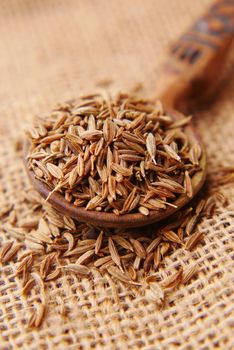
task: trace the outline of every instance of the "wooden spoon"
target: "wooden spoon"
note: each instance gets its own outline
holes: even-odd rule
[[[201,98],[209,97],[212,93],[217,84],[219,74],[234,37],[234,0],[223,0],[217,2],[183,35],[179,39],[172,47],[167,62],[162,66],[161,87],[161,99],[166,106],[166,110],[173,118],[177,119],[182,116],[176,109],[184,110],[186,106],[190,105],[194,98]],[[151,211],[149,215],[145,216],[139,213],[131,213],[118,216],[113,213],[109,213],[93,211],[88,211],[84,208],[77,207],[66,201],[62,194],[54,192],[48,200],[50,204],[64,214],[80,221],[83,221],[97,226],[108,227],[121,227],[121,228],[142,226],[165,219],[183,206],[191,200],[184,194],[179,197],[174,203],[178,208],[169,207],[161,211]],[[24,148],[24,161],[28,175],[35,189],[46,199],[50,192],[50,188],[41,181],[36,179],[34,173],[27,168],[27,159],[29,144],[27,141]],[[203,147],[203,154],[200,160],[201,171],[197,172],[192,178],[193,194],[195,195],[201,189],[206,177],[206,155]],[[189,126],[185,128],[190,144],[200,142],[199,138],[194,131],[192,127]]]

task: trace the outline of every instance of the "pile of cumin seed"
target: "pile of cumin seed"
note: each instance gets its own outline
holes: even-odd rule
[[[45,118],[39,118],[35,126],[26,132],[31,144],[28,159],[28,166],[38,179],[46,183],[51,188],[51,193],[57,191],[63,194],[67,201],[79,207],[84,207],[88,210],[111,212],[117,215],[133,212],[139,212],[144,215],[148,215],[150,210],[163,211],[169,206],[176,207],[173,203],[182,193],[186,193],[188,197],[193,197],[191,178],[200,169],[199,162],[202,152],[201,147],[198,143],[191,145],[184,129],[190,121],[191,117],[186,117],[176,120],[166,112],[160,101],[141,99],[136,96],[120,93],[113,97],[106,92],[96,94],[84,95],[77,99],[60,105]]]
[[[21,281],[22,288],[20,294],[28,299],[28,327],[40,327],[49,308],[47,288],[51,281],[63,281],[64,276],[74,274],[80,278],[92,278],[99,273],[111,290],[114,301],[121,307],[122,300],[118,293],[119,283],[123,283],[126,287],[144,294],[150,300],[160,307],[165,303],[168,295],[181,285],[188,283],[201,267],[197,264],[189,265],[178,264],[173,271],[165,272],[165,260],[178,250],[191,251],[203,240],[203,232],[197,227],[204,218],[212,217],[217,205],[225,205],[225,198],[218,190],[218,185],[234,180],[229,168],[225,170],[212,192],[204,192],[186,207],[180,210],[165,222],[138,229],[105,229],[78,222],[56,211],[33,190],[29,188],[22,200],[22,206],[29,209],[22,210],[12,205],[1,206],[0,213],[3,231],[17,241],[9,240],[0,247],[0,263],[7,264],[12,260],[15,264],[14,276]],[[119,166],[127,169],[132,168],[133,178],[127,179],[127,183],[133,181],[133,186],[126,186],[130,195],[134,188],[143,182],[143,186],[148,186],[149,181],[155,182],[155,176],[159,176],[153,191],[148,188],[148,197],[139,191],[140,199],[133,211],[137,210],[146,216],[149,210],[157,208],[162,211],[167,205],[172,205],[175,198],[183,191],[192,196],[190,177],[199,169],[200,145],[191,146],[187,144],[186,135],[183,131],[190,118],[181,119],[179,123],[165,113],[159,101],[154,103],[144,100],[140,100],[123,94],[117,97],[117,101],[122,101],[118,108],[123,109],[125,114],[120,118],[118,123],[126,123],[125,128],[133,122],[126,112],[133,105],[137,111],[136,119],[145,113],[153,114],[152,107],[155,112],[156,129],[149,124],[149,130],[140,129],[145,140],[144,159],[132,160],[127,164],[120,160]],[[103,193],[98,170],[96,166],[95,150],[100,141],[103,150],[110,148],[108,164],[104,162],[103,166],[115,180],[116,188],[126,176],[113,170],[111,163],[116,163],[117,153],[112,141],[104,137],[104,126],[102,125],[103,136],[98,140],[90,140],[81,147],[86,146],[91,160],[86,159],[82,148],[84,172],[81,182],[87,197],[83,198],[75,197],[75,193],[82,193],[78,179],[80,166],[78,162],[79,154],[75,153],[72,143],[67,141],[67,133],[79,137],[82,129],[74,127],[74,120],[89,132],[90,127],[97,116],[93,114],[72,116],[71,107],[81,103],[76,100],[56,108],[47,119],[43,119],[28,134],[32,142],[32,150],[29,162],[37,177],[49,184],[52,192],[55,189],[65,194],[67,200],[74,202],[78,199],[76,205],[87,205],[91,199]],[[83,104],[90,103],[90,99],[103,101],[104,109],[111,119],[116,101],[107,96],[95,95],[83,97]],[[108,194],[105,200],[92,209],[112,211],[118,215],[123,213],[124,201],[122,208],[116,206],[115,199]],[[57,310],[60,314],[69,316],[69,307],[61,297]],[[155,139],[155,148],[147,142],[147,138],[150,133]],[[124,132],[122,128],[120,134],[124,135],[135,134],[132,129]],[[130,155],[144,156],[130,147]],[[59,138],[52,141],[54,130],[60,133]],[[30,297],[33,290],[36,295],[32,302]],[[60,182],[65,180],[69,182],[62,187]],[[147,111],[140,110],[142,105],[147,106]],[[92,187],[91,176],[96,182]],[[90,173],[84,174],[86,166]],[[174,139],[179,131],[179,139]],[[121,142],[127,145],[126,139]],[[143,172],[142,163],[146,168]],[[116,190],[118,200],[120,195]],[[131,139],[129,144],[133,147]],[[66,125],[64,131],[62,125]]]

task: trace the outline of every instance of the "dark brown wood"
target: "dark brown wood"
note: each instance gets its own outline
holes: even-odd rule
[[[218,81],[218,77],[222,66],[233,41],[234,4],[234,0],[223,0],[215,3],[208,11],[206,15],[202,17],[172,46],[168,60],[163,66],[162,73],[162,83],[158,85],[162,89],[157,91],[157,95],[164,101],[168,113],[176,119],[181,117],[180,113],[175,110],[178,106],[182,108],[186,104],[195,96],[203,96],[211,94]],[[115,214],[92,211],[88,211],[83,208],[78,208],[67,202],[63,196],[59,193],[53,193],[49,200],[52,205],[64,214],[80,221],[103,227],[121,227],[121,228],[142,226],[165,219],[191,200],[185,195],[181,195],[173,204],[177,205],[177,209],[170,207],[168,209],[159,211],[152,211],[149,216],[145,216],[139,213],[128,214],[117,216]],[[42,182],[36,179],[33,172],[28,169],[27,164],[27,157],[29,144],[25,142],[24,155],[24,160],[26,169],[29,177],[36,190],[46,199],[50,191],[48,187]],[[194,196],[201,189],[206,177],[206,155],[204,150],[200,163],[201,170],[193,176],[192,181]],[[201,142],[191,126],[185,128],[190,144]]]
[[[224,65],[225,59],[231,47],[234,40],[234,0],[223,0],[217,2],[208,9],[207,13],[195,22],[188,31],[181,36],[171,47],[168,59],[162,66],[159,88],[156,93],[166,104],[183,111],[190,102],[194,105],[194,99],[199,100],[205,100],[213,94],[218,85],[219,81],[220,71]]]
[[[165,219],[174,213],[191,200],[185,195],[181,195],[173,204],[177,205],[177,208],[168,207],[168,209],[159,211],[151,211],[149,216],[145,216],[139,213],[126,214],[118,216],[112,213],[99,212],[93,211],[88,211],[84,208],[77,207],[66,201],[62,194],[55,192],[50,197],[48,201],[54,207],[65,215],[69,216],[79,221],[86,222],[97,226],[106,227],[117,227],[121,228],[142,226]],[[34,188],[45,198],[47,198],[50,192],[49,187],[41,181],[35,178],[34,172],[29,170],[27,164],[27,158],[29,147],[29,142],[26,142],[24,146],[24,162],[27,173]],[[206,157],[205,150],[203,150],[203,154],[200,163],[201,170],[194,175],[192,179],[192,183],[194,190],[194,195],[199,191],[205,181],[206,173]],[[194,130],[190,126],[185,128],[185,131],[191,144],[200,141]],[[172,115],[176,119],[181,118],[180,112],[177,112],[168,110],[168,114]]]

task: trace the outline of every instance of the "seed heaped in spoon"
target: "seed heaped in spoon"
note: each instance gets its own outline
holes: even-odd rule
[[[142,223],[152,222],[164,217],[181,206],[181,197],[186,203],[193,193],[194,179],[200,178],[199,187],[204,179],[200,174],[204,164],[196,165],[192,151],[194,135],[187,125],[191,119],[186,117],[177,119],[165,111],[162,104],[158,101],[143,99],[125,94],[120,94],[112,98],[102,94],[97,94],[93,96],[83,96],[72,102],[61,105],[48,116],[27,133],[31,143],[27,156],[27,166],[35,185],[40,182],[44,189],[39,191],[53,203],[55,198],[65,199],[64,203],[73,210],[68,214],[80,220],[95,223],[95,219],[102,226],[122,226],[121,220],[126,227],[125,219],[128,218],[128,224],[136,226]],[[196,139],[196,145],[201,150],[196,152],[198,160],[204,161],[201,144]],[[39,177],[37,169],[42,170]],[[42,128],[44,135],[39,135]],[[86,102],[86,108],[81,107]],[[59,210],[58,203],[54,203]]]

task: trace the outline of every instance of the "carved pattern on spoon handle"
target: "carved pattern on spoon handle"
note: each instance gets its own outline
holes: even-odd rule
[[[228,52],[234,39],[234,0],[223,0],[217,2],[209,8],[206,14],[200,18],[172,45],[167,62],[163,66],[161,80],[161,98],[170,106],[184,110],[184,106],[195,97],[203,98],[204,99],[212,95],[219,81],[218,77]]]
[[[190,30],[183,35],[181,37],[173,46],[170,53],[180,60],[186,61],[190,64],[195,64],[202,56],[206,50],[218,50],[225,44],[226,46],[226,41],[233,40],[234,30],[234,0],[223,0],[216,3],[211,7],[206,15],[197,20]]]

